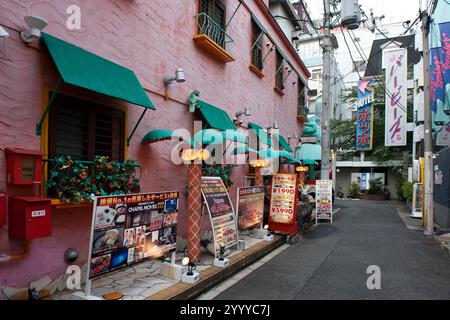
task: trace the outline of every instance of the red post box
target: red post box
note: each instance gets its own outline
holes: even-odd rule
[[[26,150],[14,148],[7,148],[5,149],[7,169],[7,184],[14,185],[30,185],[42,183],[42,154],[37,151]]]
[[[7,194],[2,192],[0,192],[0,225],[5,225],[7,222]]]
[[[51,227],[52,223],[51,214],[51,200],[47,198],[31,196],[25,196],[21,197],[9,197],[9,234],[11,238],[19,240],[31,240],[37,238],[45,237],[51,235]]]

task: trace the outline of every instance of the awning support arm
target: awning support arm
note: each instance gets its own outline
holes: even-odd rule
[[[130,135],[127,140],[127,146],[131,145],[130,144],[130,141],[142,120],[144,116],[148,109],[149,108],[145,108],[145,109],[141,115],[136,125],[132,131]]]
[[[237,8],[235,10],[233,14],[229,20],[226,25],[226,29],[228,26],[231,22],[237,12],[242,4],[242,0],[239,0],[239,4]]]
[[[257,38],[254,42],[252,46],[250,51],[253,51],[254,48],[257,44],[260,39],[264,33],[264,31],[261,31],[261,32]]]
[[[42,131],[42,126],[49,111],[53,104],[57,94],[57,92],[63,80],[62,79],[60,76],[55,87],[53,90],[52,94],[42,115],[39,123],[37,124],[36,129],[36,135],[41,135]]]

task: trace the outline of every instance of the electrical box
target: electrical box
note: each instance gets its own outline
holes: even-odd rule
[[[7,194],[2,192],[0,192],[0,225],[5,225],[7,222]]]
[[[26,150],[15,148],[7,148],[5,149],[7,169],[7,184],[12,185],[32,185],[42,183],[42,155],[39,151]]]
[[[12,239],[21,240],[30,240],[38,238],[50,236],[52,223],[51,214],[52,207],[51,206],[51,200],[47,198],[32,196],[24,196],[20,197],[9,197],[9,234]]]

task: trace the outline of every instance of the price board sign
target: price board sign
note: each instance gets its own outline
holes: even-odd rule
[[[238,217],[238,225],[239,229],[244,230],[249,229],[260,226],[262,222],[263,215],[264,209],[264,195],[265,195],[263,186],[254,186],[256,187],[239,188],[238,191],[237,207]]]
[[[332,220],[332,180],[317,180],[316,183],[316,222],[321,219]]]
[[[89,257],[88,279],[92,279],[119,269],[128,267],[144,260],[157,258],[176,249],[176,238],[179,192],[162,192],[160,193],[148,193],[98,197],[94,200]]]
[[[269,228],[274,231],[287,232],[291,234],[296,233],[297,229],[296,216],[296,209],[298,189],[297,190],[298,178],[296,174],[275,174],[272,180],[270,204],[269,217]]]
[[[234,210],[228,193],[220,177],[202,177],[201,184],[201,191],[207,207],[210,216],[213,232],[215,247],[215,253],[217,258],[220,251],[220,246],[223,242],[226,248],[237,245],[238,241],[237,222]]]

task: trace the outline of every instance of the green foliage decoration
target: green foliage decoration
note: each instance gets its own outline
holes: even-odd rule
[[[49,178],[47,184],[47,194],[51,197],[55,197],[65,202],[70,203],[77,204],[84,201],[93,202],[93,196],[119,195],[140,192],[140,179],[136,177],[136,170],[139,166],[136,160],[127,160],[123,162],[118,162],[110,161],[108,157],[96,156],[94,161],[82,161],[74,160],[69,156],[60,156],[53,159],[49,159]]]
[[[202,169],[202,175],[204,176],[215,177],[220,177],[222,180],[226,188],[232,187],[233,183],[233,182],[231,178],[234,165],[225,165],[215,164],[213,165],[203,164]]]
[[[359,184],[358,182],[353,182],[351,185],[351,187],[349,191],[349,193],[352,198],[356,198],[360,193],[360,189]]]
[[[371,179],[369,182],[369,187],[368,194],[383,194],[383,184],[382,179],[380,176],[379,178]]]

